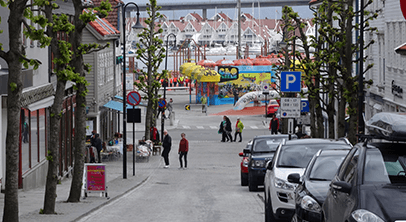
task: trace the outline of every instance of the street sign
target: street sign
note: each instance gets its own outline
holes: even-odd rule
[[[301,110],[300,108],[301,100],[300,98],[282,97],[280,102],[281,118],[296,118],[300,117]]]
[[[190,110],[190,105],[186,104],[185,106],[185,110]]]
[[[301,100],[301,112],[308,112],[310,111],[309,106],[309,101],[307,100]]]
[[[166,106],[166,100],[162,99],[161,98],[158,102],[159,109],[160,108],[165,108]]]
[[[290,118],[289,120],[288,118],[288,134],[293,134],[294,132],[294,119]]]
[[[269,88],[268,84],[265,84],[262,86],[263,92],[261,93],[265,94],[269,94]]]
[[[127,100],[128,104],[133,105],[131,106],[136,106],[140,103],[141,99],[141,97],[139,93],[135,91],[131,91],[127,96]]]
[[[282,72],[281,73],[281,92],[300,92],[301,90],[301,72],[297,71],[284,71]]]

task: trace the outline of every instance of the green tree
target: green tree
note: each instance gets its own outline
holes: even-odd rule
[[[104,45],[94,44],[82,44],[82,40],[83,30],[89,22],[93,21],[98,17],[106,17],[111,9],[111,4],[106,1],[102,1],[99,7],[95,7],[92,3],[84,2],[81,0],[73,0],[73,3],[75,11],[73,22],[75,29],[70,35],[70,39],[73,51],[73,55],[70,65],[77,75],[74,81],[75,82],[76,98],[75,124],[74,153],[74,168],[70,192],[67,202],[80,202],[83,173],[85,158],[86,123],[86,104],[87,86],[88,84],[85,77],[86,72],[90,71],[90,65],[84,64],[83,55],[86,54],[101,50],[109,46],[109,44]]]
[[[136,53],[136,58],[146,65],[147,69],[146,71],[142,70],[139,79],[141,81],[133,83],[139,89],[147,94],[142,98],[148,100],[147,107],[145,125],[145,138],[150,140],[150,127],[155,123],[157,111],[157,102],[159,97],[158,93],[161,85],[159,80],[167,78],[167,70],[165,70],[161,73],[157,72],[159,67],[165,57],[165,49],[163,46],[163,40],[159,39],[158,35],[164,32],[159,24],[158,26],[153,22],[164,17],[157,11],[161,8],[157,4],[157,0],[151,0],[147,7],[148,18],[144,21],[147,25],[143,32],[139,34],[140,39],[140,43],[137,43],[138,49]]]
[[[9,33],[8,40],[9,51],[4,51],[2,42],[0,45],[0,57],[7,62],[9,70],[8,79],[7,118],[6,154],[6,177],[4,206],[3,221],[9,221],[14,222],[19,220],[18,216],[19,212],[18,207],[18,159],[19,135],[21,104],[21,99],[23,86],[22,79],[22,67],[28,68],[31,66],[36,70],[41,63],[39,60],[26,58],[26,54],[24,48],[22,40],[22,29],[23,24],[27,30],[33,33],[31,40],[39,40],[42,48],[49,44],[49,39],[40,34],[40,30],[37,34],[36,30],[30,30],[30,26],[25,22],[25,17],[30,17],[30,7],[27,0],[20,0],[8,1],[0,0],[1,7],[8,7],[9,11],[8,24],[8,29]],[[43,21],[38,21],[41,26],[44,24]]]

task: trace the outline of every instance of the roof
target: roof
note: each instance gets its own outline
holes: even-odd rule
[[[94,30],[98,32],[102,37],[106,37],[113,36],[115,37],[121,33],[104,18],[101,18],[97,16],[97,19],[91,22],[89,22],[89,25],[94,28]],[[84,11],[88,11],[86,8]]]
[[[326,139],[316,138],[309,138],[307,139],[303,139],[286,141],[286,145],[300,145],[317,144],[331,144],[329,143],[338,144],[348,144],[343,140]]]
[[[403,55],[406,55],[406,43],[403,43],[403,44],[399,46],[394,49],[396,53]]]
[[[124,4],[124,2],[120,0],[110,0],[109,3],[111,3],[112,7],[112,11],[109,12],[107,17],[106,18],[107,21],[114,27],[118,28],[118,12],[119,8],[117,7],[118,8],[114,7],[117,6],[121,3]],[[100,6],[102,0],[92,0],[95,6],[98,7]]]

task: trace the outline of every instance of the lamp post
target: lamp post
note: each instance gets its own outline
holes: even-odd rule
[[[173,36],[175,39],[175,46],[173,47],[176,47],[176,35],[172,33],[171,33],[167,35],[166,40],[166,48],[165,65],[165,70],[167,70],[167,66],[168,48],[168,40],[170,36]],[[161,141],[163,141],[164,121],[164,116],[162,111],[161,118]],[[163,82],[164,90],[164,99],[166,102],[166,86],[168,83],[166,78]]]
[[[135,5],[137,9],[137,21],[135,25],[131,28],[139,30],[144,28],[139,21],[139,14],[140,16],[138,5],[132,2],[130,2],[126,4],[120,4],[121,8],[122,16],[122,23],[123,31],[122,29],[123,37],[123,178],[126,179],[127,177],[127,149],[126,132],[127,134],[126,125],[127,121],[126,112],[126,79],[126,30],[125,11],[127,6],[130,5]],[[133,149],[135,149],[135,144],[133,144]]]
[[[364,0],[360,0],[360,12],[361,10],[360,17],[360,35],[359,40],[360,38],[359,49],[359,59],[360,57],[359,63],[358,86],[359,84],[358,92],[359,96],[358,101],[358,134],[364,134],[364,129],[365,127],[363,118],[364,98],[364,87],[363,83],[364,63],[363,58],[364,60],[364,6]]]

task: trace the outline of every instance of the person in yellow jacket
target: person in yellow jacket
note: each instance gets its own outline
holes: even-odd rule
[[[244,126],[240,119],[240,117],[237,118],[236,127],[234,139],[234,142],[236,142],[237,136],[238,134],[240,138],[241,139],[237,142],[242,142],[242,133]]]

